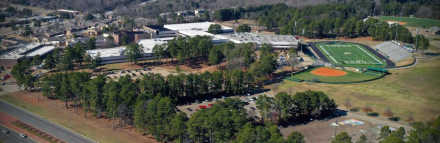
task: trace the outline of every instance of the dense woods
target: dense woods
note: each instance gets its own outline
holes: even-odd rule
[[[369,1],[363,0],[359,1],[351,0],[316,0],[312,1],[304,0],[292,0],[288,1],[282,0],[242,0],[238,1],[234,0],[205,0],[201,1],[193,0],[163,0],[152,2],[144,2],[144,0],[103,0],[99,1],[79,0],[74,1],[52,0],[15,0],[11,3],[27,5],[35,4],[48,9],[57,9],[61,8],[81,11],[85,13],[93,13],[102,12],[110,10],[116,10],[115,13],[125,16],[127,15],[154,18],[161,13],[186,10],[201,9],[217,10],[218,9],[234,7],[253,8],[263,5],[272,4],[283,3],[289,6],[301,8],[306,8],[310,6],[322,5],[324,7],[328,4],[347,5],[345,4],[356,3],[359,5],[351,5],[353,9],[363,9],[368,16],[370,10],[375,10],[375,15],[384,15],[399,16],[401,12],[403,16],[414,15],[417,17],[424,18],[440,19],[440,12],[437,10],[440,9],[440,1],[436,0],[383,0]]]

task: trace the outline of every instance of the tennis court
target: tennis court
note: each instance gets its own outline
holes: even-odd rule
[[[386,63],[381,59],[367,50],[363,47],[359,45],[351,43],[321,43],[316,45],[321,52],[326,56],[328,60],[332,62],[333,64],[346,66],[359,67],[381,67],[386,65]]]

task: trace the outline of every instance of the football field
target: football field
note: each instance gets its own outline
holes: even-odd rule
[[[316,45],[321,52],[326,56],[329,61],[336,65],[350,66],[353,67],[382,67],[386,65],[386,63],[381,59],[367,50],[363,47],[359,45],[350,43],[335,43],[337,44],[329,43],[321,43]]]

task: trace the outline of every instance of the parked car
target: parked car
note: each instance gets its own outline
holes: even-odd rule
[[[15,83],[12,81],[8,80],[7,83]]]
[[[3,83],[2,81],[1,85],[5,85],[4,81]]]
[[[121,71],[120,73],[123,74],[121,73],[125,73],[125,71]]]
[[[195,103],[200,103],[200,101],[199,100],[195,100]]]
[[[134,73],[132,73],[132,76],[136,76],[136,74]]]
[[[252,110],[256,110],[256,108],[252,107],[249,108]]]
[[[11,69],[11,67],[7,67],[7,69]]]
[[[2,129],[2,131],[4,134],[8,134],[10,132],[8,130],[4,129]]]
[[[226,99],[226,96],[222,96],[222,99]]]
[[[25,138],[27,137],[27,135],[23,133],[20,133],[20,137]]]
[[[147,71],[148,71],[146,68],[142,70]]]
[[[252,94],[248,93],[247,92],[246,96],[250,96]]]
[[[143,75],[145,75],[141,72],[138,74]]]
[[[117,78],[117,76],[112,76],[115,78]]]
[[[188,111],[192,111],[192,109],[191,108],[187,108]]]
[[[129,73],[131,73],[131,71],[129,70],[126,71]]]

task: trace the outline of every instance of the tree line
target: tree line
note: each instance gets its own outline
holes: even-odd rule
[[[363,36],[372,36],[374,40],[386,41],[395,39],[409,43],[413,43],[413,38],[408,29],[400,25],[390,25],[386,22],[382,22],[373,18],[364,21],[364,18],[368,16],[369,9],[375,6],[372,1],[352,1],[346,4],[331,4],[312,6],[301,8],[290,7],[285,4],[264,5],[258,7],[240,8],[230,8],[217,10],[214,15],[215,19],[223,21],[227,20],[240,19],[238,18],[255,20],[258,26],[263,27],[267,29],[276,31],[276,33],[286,35],[302,35],[309,38],[325,38],[329,35],[335,35],[339,37],[344,37],[353,38]]]

